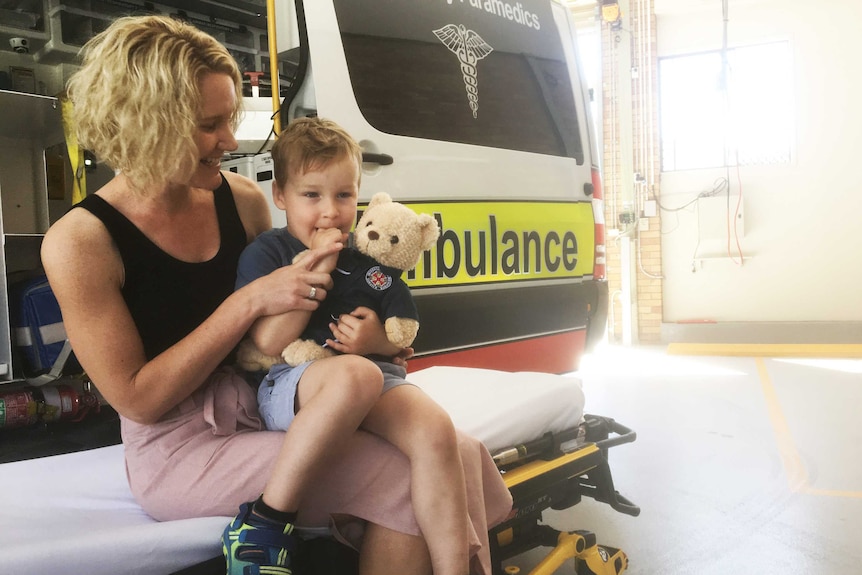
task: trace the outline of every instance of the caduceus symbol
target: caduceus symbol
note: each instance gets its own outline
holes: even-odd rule
[[[474,118],[477,118],[478,106],[477,62],[492,52],[493,48],[472,30],[468,30],[462,25],[450,24],[434,31],[434,34],[458,57],[467,94],[468,102]]]

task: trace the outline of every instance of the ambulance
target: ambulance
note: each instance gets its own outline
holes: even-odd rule
[[[574,371],[582,354],[604,336],[608,306],[602,196],[586,88],[580,70],[572,18],[564,4],[547,0],[302,0],[274,2],[278,66],[291,72],[280,78],[283,98],[277,100],[281,127],[298,117],[317,115],[338,122],[361,143],[364,152],[359,205],[381,190],[419,212],[432,214],[440,225],[440,239],[405,278],[412,289],[421,319],[411,371],[436,364],[559,373]]]

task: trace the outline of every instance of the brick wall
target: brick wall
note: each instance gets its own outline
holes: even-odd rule
[[[637,306],[637,334],[632,334],[632,340],[647,343],[660,342],[662,315],[662,279],[660,210],[655,217],[642,218],[645,202],[655,199],[659,193],[660,160],[659,149],[656,39],[653,0],[630,2],[628,13],[623,6],[622,29],[616,31],[608,23],[602,23],[602,57],[603,177],[607,230],[607,265],[612,314],[609,318],[609,338],[613,341],[623,340],[623,299],[621,291],[624,275],[631,273],[621,267],[621,234],[631,238],[634,274],[630,274]],[[620,70],[629,70],[631,74],[631,126],[620,119],[629,116],[629,111],[620,109]],[[635,222],[628,225],[621,224],[619,216],[624,211],[634,211]],[[631,143],[631,159],[622,156],[626,147],[621,144],[628,138]],[[639,177],[623,173],[624,166],[632,166]],[[633,183],[634,190],[624,190]],[[645,229],[639,220],[645,218]],[[625,202],[633,198],[634,205]]]

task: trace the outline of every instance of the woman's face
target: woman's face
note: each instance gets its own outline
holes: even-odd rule
[[[231,121],[237,106],[234,84],[230,76],[220,73],[209,73],[202,77],[200,84],[202,99],[194,137],[197,147],[199,160],[191,182],[192,186],[210,189],[214,189],[221,184],[220,167],[223,154],[237,148]]]

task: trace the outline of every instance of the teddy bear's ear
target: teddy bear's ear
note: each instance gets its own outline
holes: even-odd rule
[[[422,250],[427,250],[434,246],[439,236],[439,227],[437,222],[430,214],[419,214],[419,223],[421,231],[422,245]]]
[[[392,201],[391,197],[387,193],[383,192],[377,192],[372,198],[368,206],[368,209],[375,207],[375,206],[387,203],[391,203]]]

